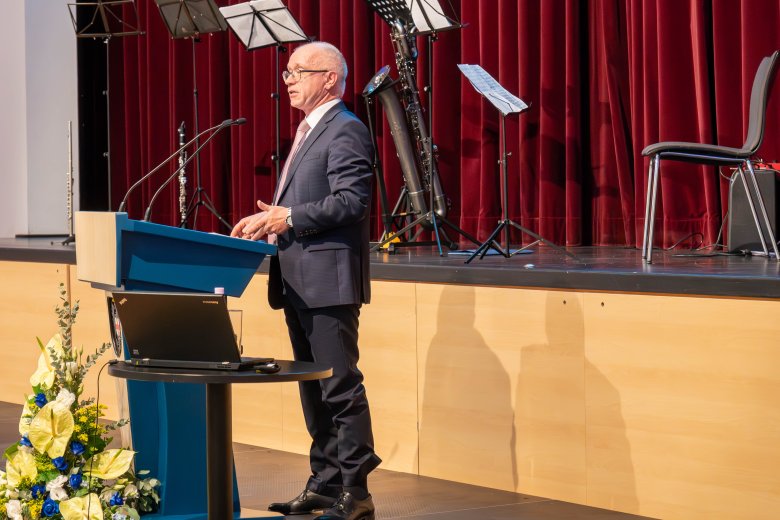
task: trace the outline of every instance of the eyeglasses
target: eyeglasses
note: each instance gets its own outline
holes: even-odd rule
[[[327,70],[299,69],[297,69],[291,72],[286,70],[282,72],[283,81],[286,81],[291,78],[296,82],[300,81],[303,73],[309,73],[330,72]]]

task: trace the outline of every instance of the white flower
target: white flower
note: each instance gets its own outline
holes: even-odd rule
[[[72,381],[79,372],[79,365],[75,362],[71,361],[65,363],[66,379],[68,382]]]
[[[63,487],[68,481],[68,477],[65,475],[59,475],[54,479],[46,483],[46,490],[51,492],[54,489]]]
[[[22,520],[22,506],[20,500],[10,500],[5,505],[7,517],[11,520]]]
[[[137,487],[133,484],[128,484],[125,488],[123,492],[123,496],[126,497],[130,497],[130,498],[138,496],[138,491]]]
[[[71,392],[63,388],[58,394],[55,400],[58,406],[60,406],[68,410],[75,401],[77,397]]]
[[[119,513],[114,513],[112,516],[112,520],[127,520],[128,517],[126,515]]]
[[[68,493],[61,487],[57,487],[50,490],[50,498],[56,501],[60,501],[68,499],[69,497]]]

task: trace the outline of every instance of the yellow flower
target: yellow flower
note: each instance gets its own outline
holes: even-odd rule
[[[84,464],[84,474],[101,479],[108,480],[115,479],[127,472],[133,459],[135,452],[130,450],[120,449],[109,449],[95,455]],[[92,468],[88,470],[85,468]]]
[[[88,495],[74,498],[60,502],[60,513],[64,520],[103,520],[103,513],[98,494],[92,493]]]
[[[41,512],[43,500],[39,499],[28,502],[28,507],[31,518],[38,518]]]
[[[29,427],[31,420],[32,412],[29,406],[29,402],[25,402],[21,417],[19,423],[19,432],[22,436],[26,435],[29,431]]]
[[[17,451],[15,455],[7,461],[6,476],[8,487],[13,489],[17,487],[23,479],[27,478],[34,482],[38,474],[34,456],[27,451]]]
[[[79,441],[79,442],[86,443],[89,441],[89,438],[87,434],[83,434],[78,435],[77,438]]]
[[[49,402],[36,415],[31,422],[28,437],[34,448],[40,452],[48,454],[50,458],[63,457],[74,428],[73,416],[69,410],[60,406],[55,402]]]
[[[30,378],[30,384],[34,387],[39,386],[45,390],[51,388],[54,382],[55,372],[52,366],[51,361],[50,349],[52,349],[59,355],[63,354],[62,338],[59,334],[55,334],[43,349],[38,361],[38,368]]]

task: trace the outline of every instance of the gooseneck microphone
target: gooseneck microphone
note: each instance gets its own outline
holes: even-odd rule
[[[129,195],[139,186],[148,179],[182,151],[187,148],[198,139],[207,133],[235,124],[242,124],[246,122],[246,118],[240,118],[235,120],[231,119],[227,119],[218,124],[207,129],[199,133],[186,143],[181,146],[149,172],[143,176],[128,189],[118,209],[118,212],[123,212],[125,208]]]
[[[150,221],[152,207],[157,198],[162,192],[166,186],[172,182],[178,175],[200,152],[209,142],[225,128],[244,124],[248,121],[243,116],[234,120],[230,119],[225,120],[219,125],[214,127],[215,131],[192,153],[170,177],[166,179],[153,195],[146,209],[144,216],[143,221]]]

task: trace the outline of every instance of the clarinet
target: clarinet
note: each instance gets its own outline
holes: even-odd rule
[[[181,221],[181,225],[185,225],[187,216],[186,197],[186,182],[187,184],[186,172],[183,166],[187,158],[187,154],[186,150],[182,150],[179,155],[178,162],[179,167],[181,170],[178,177],[179,183],[179,208]],[[184,122],[182,122],[178,129],[179,147],[184,146],[186,142],[185,135],[186,131]]]

